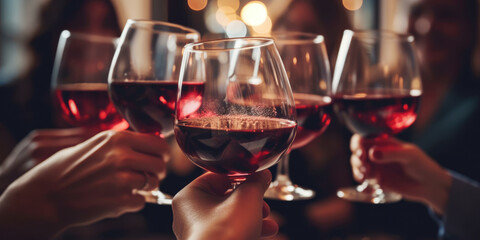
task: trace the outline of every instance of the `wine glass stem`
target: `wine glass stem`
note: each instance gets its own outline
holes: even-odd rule
[[[289,173],[289,156],[290,156],[289,152],[282,156],[282,157],[278,163],[277,166],[277,172],[276,176],[275,181],[279,183],[282,183],[282,185],[292,185],[291,178],[290,180]]]
[[[366,191],[370,192],[374,194],[382,194],[383,192],[383,191],[375,178],[368,178],[363,181],[361,185],[357,186],[357,190],[360,192],[364,192]]]

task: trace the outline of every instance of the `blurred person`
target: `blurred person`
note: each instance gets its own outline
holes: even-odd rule
[[[400,193],[406,200],[423,203],[433,210],[434,216],[440,224],[439,237],[443,239],[480,239],[480,230],[477,225],[480,220],[480,184],[459,174],[442,168],[435,160],[431,158],[417,146],[391,137],[380,139],[365,139],[356,133],[351,139],[351,162],[355,179],[360,182],[364,180],[364,176],[370,175],[371,164],[376,166],[374,172],[376,179],[384,189]],[[372,146],[368,152],[362,152],[362,145]],[[371,163],[360,160],[368,154]]]
[[[0,179],[7,180],[4,176],[9,175],[8,179],[13,180],[12,177],[17,176],[33,166],[32,162],[38,162],[64,147],[72,146],[81,142],[94,134],[86,130],[54,129],[58,127],[66,127],[67,125],[54,118],[61,114],[54,114],[51,92],[51,78],[56,46],[61,32],[66,29],[78,32],[109,36],[120,36],[120,30],[112,3],[108,0],[69,1],[57,0],[47,2],[42,11],[38,32],[34,34],[30,43],[34,57],[33,65],[29,71],[6,86],[1,86],[0,91],[7,93],[1,96],[2,105],[0,110],[3,114],[0,120],[0,128],[2,132],[0,141],[4,143],[9,136],[19,143],[2,164],[0,175]],[[42,155],[41,160],[36,156],[40,151]],[[12,168],[12,166],[20,166],[24,164],[22,168]],[[4,149],[5,153],[11,149]],[[10,147],[8,144],[1,147]],[[18,172],[9,173],[10,170]],[[62,136],[57,138],[51,136]],[[26,136],[29,131],[30,135]]]
[[[463,0],[459,1],[441,0],[417,0],[411,7],[408,30],[415,38],[419,59],[423,87],[423,91],[416,122],[408,129],[396,136],[401,140],[413,143],[444,168],[460,173],[476,181],[480,181],[480,163],[474,150],[478,145],[476,140],[480,134],[480,93],[479,80],[473,62],[477,42],[478,26],[478,0]],[[362,204],[356,204],[356,227],[359,232],[384,232],[407,238],[436,238],[438,227],[436,222],[431,218],[429,210],[422,204],[403,201],[395,204],[374,206]]]
[[[172,227],[178,240],[189,239],[244,239],[246,240],[274,236],[278,229],[278,225],[272,219],[268,218],[270,211],[269,206],[263,200],[263,196],[271,181],[272,177],[268,169],[248,177],[246,181],[240,184],[235,190],[231,191],[231,181],[227,176],[209,172],[202,175],[194,180],[184,188],[174,197],[172,205],[174,222]]]
[[[105,218],[117,217],[125,213],[138,211],[144,207],[145,203],[144,197],[134,193],[135,189],[146,190],[152,190],[158,186],[158,181],[165,176],[165,165],[169,158],[169,147],[163,139],[154,136],[126,131],[105,131],[76,146],[64,149],[56,153],[13,182],[0,197],[0,239],[46,239],[53,238],[71,226],[87,225]]]

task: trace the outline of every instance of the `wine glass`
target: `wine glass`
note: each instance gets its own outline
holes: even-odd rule
[[[334,108],[339,117],[351,131],[359,134],[365,138],[362,148],[361,161],[368,162],[368,150],[374,141],[377,142],[390,135],[396,134],[412,125],[417,117],[417,110],[422,92],[422,87],[414,47],[414,40],[412,36],[385,31],[357,31],[345,30],[343,36],[336,64],[333,80]],[[401,195],[397,193],[384,191],[378,183],[375,174],[375,169],[380,167],[370,163],[371,169],[371,174],[367,175],[363,183],[357,187],[340,189],[336,194],[341,198],[356,201],[367,202],[376,204],[394,202],[401,200]]]
[[[177,95],[178,76],[182,55],[182,49],[185,44],[198,41],[201,35],[195,30],[178,25],[160,21],[134,20],[129,19],[126,23],[111,65],[109,77],[109,92],[114,105],[126,120],[134,131],[157,135],[163,138],[167,138],[173,135],[174,108]],[[137,191],[146,197],[147,202],[161,204],[171,204],[172,197],[157,190],[149,192]]]
[[[73,33],[65,29],[60,36],[55,59],[54,66],[52,73],[52,88],[56,104],[59,108],[61,115],[65,121],[71,125],[78,127],[84,127],[97,131],[111,129],[124,130],[129,126],[118,113],[109,98],[107,88],[109,66],[112,60],[115,49],[116,38],[111,37],[77,33]]]
[[[331,79],[330,68],[327,56],[325,44],[323,36],[309,33],[295,32],[274,32],[272,36],[279,51],[283,61],[290,83],[294,96],[296,108],[298,127],[296,137],[290,149],[298,149],[308,144],[323,132],[330,123],[332,111],[331,90]],[[313,190],[293,184],[289,176],[289,150],[278,163],[276,179],[271,184],[265,195],[266,198],[288,201],[310,199],[314,197],[315,193]]]
[[[192,162],[205,170],[226,175],[231,179],[233,189],[250,175],[267,168],[276,163],[288,149],[293,141],[296,131],[295,103],[283,64],[272,39],[266,38],[232,38],[185,45],[179,81],[179,90],[176,108],[174,128],[176,139],[181,149]]]

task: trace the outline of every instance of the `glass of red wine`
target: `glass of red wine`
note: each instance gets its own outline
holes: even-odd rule
[[[296,119],[294,99],[282,61],[272,39],[266,38],[233,38],[189,44],[185,46],[179,81],[179,91],[176,106],[174,133],[180,148],[193,163],[207,171],[227,175],[231,180],[233,188],[245,180],[249,175],[268,168],[277,162],[286,152],[292,143],[296,133]]]
[[[377,143],[387,136],[396,134],[412,125],[417,117],[417,110],[422,92],[422,86],[414,48],[414,40],[412,36],[385,31],[357,31],[345,30],[339,51],[335,68],[332,85],[334,108],[339,117],[352,132],[360,134],[365,140],[362,147],[361,161],[368,162],[368,150],[375,141]],[[384,191],[378,183],[375,173],[375,169],[387,167],[391,168],[396,166],[377,166],[370,163],[366,165],[370,168],[363,183],[357,187],[340,189],[336,194],[341,198],[350,200],[377,204],[395,202],[401,200],[401,195],[394,192]]]
[[[185,44],[199,41],[200,35],[196,30],[178,25],[160,21],[134,20],[129,19],[126,24],[119,40],[119,45],[115,53],[110,70],[109,81],[109,90],[110,96],[116,108],[134,131],[157,135],[163,138],[173,137],[173,129],[175,102],[177,97],[178,77],[182,56],[182,49]],[[137,191],[144,196],[148,202],[163,205],[171,204],[172,197],[158,190],[149,192]]]
[[[128,124],[116,110],[108,95],[108,77],[109,67],[113,57],[117,38],[85,34],[75,33],[66,30],[61,33],[58,45],[52,75],[52,88],[56,104],[63,119],[70,125],[77,127],[84,127],[96,131],[111,129],[123,130],[128,128]]]
[[[283,61],[290,83],[294,95],[297,117],[297,133],[291,148],[278,163],[276,179],[271,184],[265,194],[265,198],[288,201],[312,199],[316,194],[313,190],[293,184],[289,176],[289,152],[291,150],[300,148],[306,145],[323,133],[326,128],[330,124],[332,111],[331,90],[331,77],[330,68],[323,36],[309,33],[295,32],[274,32],[272,36],[279,51]]]

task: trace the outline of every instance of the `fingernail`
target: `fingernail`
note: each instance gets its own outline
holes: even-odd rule
[[[372,154],[373,158],[376,159],[382,159],[383,155],[381,151],[376,151],[374,150]]]

